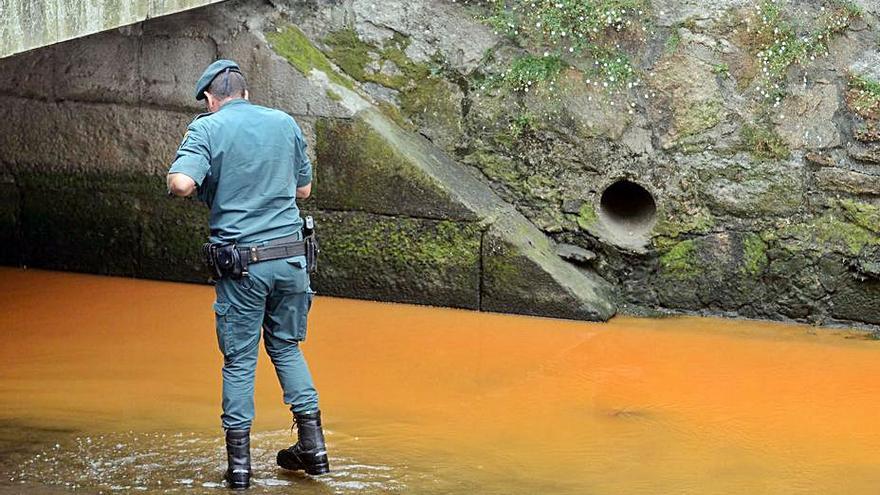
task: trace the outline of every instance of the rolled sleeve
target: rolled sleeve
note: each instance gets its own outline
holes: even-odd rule
[[[297,169],[296,173],[297,177],[297,187],[304,187],[312,182],[312,165],[307,153],[307,146],[304,139],[300,136],[298,136],[297,143]]]
[[[202,127],[194,123],[189,126],[186,135],[178,150],[174,161],[169,170],[168,174],[181,173],[188,176],[193,179],[197,186],[201,186],[210,169],[210,152],[206,132]]]

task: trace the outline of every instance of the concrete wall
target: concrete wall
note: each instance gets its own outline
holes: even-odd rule
[[[195,83],[205,65],[220,57],[234,57],[255,74],[252,80],[254,98],[294,114],[309,134],[315,116],[333,116],[330,105],[321,106],[323,93],[304,102],[312,94],[303,77],[281,59],[257,48],[263,42],[241,26],[242,21],[261,13],[259,8],[232,8],[223,10],[200,9],[61,43],[0,60],[0,69],[7,75],[0,84],[0,185],[4,193],[0,208],[3,238],[2,258],[3,262],[65,270],[203,282],[208,280],[197,253],[207,234],[205,207],[194,201],[175,201],[165,197],[164,176],[189,121],[204,109],[191,97]],[[274,84],[283,79],[283,88]]]
[[[0,0],[0,58],[60,42],[135,23],[148,19],[170,14],[219,2],[224,0]]]

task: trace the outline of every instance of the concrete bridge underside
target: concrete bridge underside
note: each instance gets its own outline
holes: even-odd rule
[[[0,59],[19,53],[64,41],[73,39],[158,17],[224,1],[225,0],[0,0]]]

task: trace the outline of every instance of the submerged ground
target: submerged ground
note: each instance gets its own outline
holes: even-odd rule
[[[253,442],[258,493],[417,493],[762,494],[874,494],[880,480],[880,358],[880,344],[859,333],[755,322],[689,318],[651,320],[620,318],[603,325],[318,297],[314,308],[306,349],[320,389],[334,472],[322,479],[286,474],[273,467],[274,451],[292,442],[289,420],[268,360],[262,355],[257,382],[257,418]],[[219,354],[213,330],[210,287],[15,269],[0,269],[0,325],[6,338],[0,350],[0,493],[128,493],[220,493],[224,461],[219,423]]]

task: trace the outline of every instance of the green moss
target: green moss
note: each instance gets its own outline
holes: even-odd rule
[[[880,245],[880,236],[864,227],[848,220],[849,212],[828,212],[820,217],[784,227],[778,236],[785,241],[782,246],[791,251],[800,251],[809,250],[823,252],[838,252],[851,256],[856,256],[865,248],[869,246]]]
[[[681,137],[691,136],[712,128],[722,121],[723,113],[723,107],[720,101],[714,100],[710,100],[697,103],[690,106],[685,114],[677,117],[677,129]]]
[[[362,41],[354,30],[348,29],[332,33],[323,40],[329,48],[327,54],[340,68],[353,78],[361,82],[372,82],[395,90],[407,90],[421,83],[433,73],[428,65],[416,63],[407,57],[405,51],[410,42],[409,38],[399,34],[386,41],[385,46],[381,48]],[[369,55],[374,54],[376,64],[382,66],[391,63],[399,70],[399,74],[387,74],[380,71],[367,70],[367,65],[374,61]]]
[[[405,118],[423,119],[429,126],[437,126],[455,131],[460,127],[461,109],[449,85],[442,76],[429,64],[417,63],[408,58],[405,52],[410,42],[409,38],[398,34],[385,42],[385,46],[380,48],[361,41],[355,31],[348,29],[335,32],[327,36],[324,41],[329,48],[327,55],[350,76],[361,82],[371,82],[399,91],[400,110],[388,104],[380,104],[382,111],[402,127],[412,130],[413,126]],[[372,60],[370,53],[375,54],[375,62],[380,66],[394,65],[399,73],[389,74],[378,71],[367,70],[367,66]]]
[[[341,95],[340,95],[336,92],[328,88],[326,91],[326,94],[329,99],[333,101],[339,102],[343,99]]]
[[[404,129],[415,132],[416,128],[410,121],[405,118],[398,107],[388,102],[381,101],[377,105],[382,112],[399,126]]]
[[[711,232],[715,225],[715,219],[708,210],[702,208],[679,215],[662,214],[660,219],[653,229],[653,233],[656,238],[655,245],[662,244],[665,239],[675,239],[679,237],[683,234],[699,234]]]
[[[763,272],[769,262],[767,254],[767,246],[760,235],[752,233],[746,235],[743,241],[743,264],[741,268],[742,272],[748,275],[755,276]]]
[[[479,228],[477,224],[448,221],[426,221],[418,219],[398,218],[391,222],[376,222],[374,218],[364,215],[353,215],[346,222],[347,229],[335,232],[332,242],[332,246],[328,246],[337,257],[350,260],[367,260],[380,261],[398,269],[402,272],[413,269],[414,265],[433,265],[439,267],[453,265],[476,266],[479,256]]]
[[[581,207],[578,213],[577,222],[580,228],[584,230],[588,230],[594,226],[598,220],[598,216],[592,204],[585,202]]]
[[[408,215],[433,218],[472,218],[474,214],[454,199],[444,185],[425,172],[409,153],[410,145],[409,141],[399,141],[396,135],[387,135],[362,119],[349,120],[321,119],[316,124],[316,151],[317,155],[316,180],[321,186],[315,194],[315,207],[336,210],[370,211],[374,213]]]
[[[322,245],[322,259],[319,271],[313,275],[313,283],[325,292],[352,297],[409,302],[426,302],[447,306],[478,308],[479,302],[482,228],[476,222],[443,221],[381,215],[359,212],[318,211],[310,212],[319,223],[325,241]]]
[[[296,26],[288,25],[279,31],[267,33],[267,38],[273,50],[285,59],[299,71],[305,75],[309,74],[313,68],[326,74],[332,82],[353,90],[351,82],[335,71],[324,54],[316,48]]]
[[[768,125],[760,126],[748,124],[742,127],[741,132],[741,146],[757,160],[780,160],[790,158],[790,151],[787,145],[781,137]]]
[[[460,107],[454,103],[454,95],[444,79],[439,76],[430,76],[400,92],[400,107],[405,116],[430,116],[447,126],[451,126],[460,119]]]
[[[663,253],[660,258],[660,265],[663,272],[675,278],[684,279],[692,278],[699,273],[699,263],[697,257],[696,241],[692,239],[677,242]]]
[[[374,48],[372,46],[361,41],[356,32],[351,29],[345,29],[330,34],[322,41],[331,48],[328,55],[342,70],[355,79],[360,81],[364,81],[364,68],[370,60],[368,53]]]
[[[876,234],[880,234],[880,208],[871,204],[848,199],[839,202],[846,215],[853,223]]]
[[[480,150],[468,155],[467,162],[473,164],[483,172],[488,178],[502,183],[509,187],[516,188],[520,183],[520,176],[512,160],[499,154],[488,151]]]

